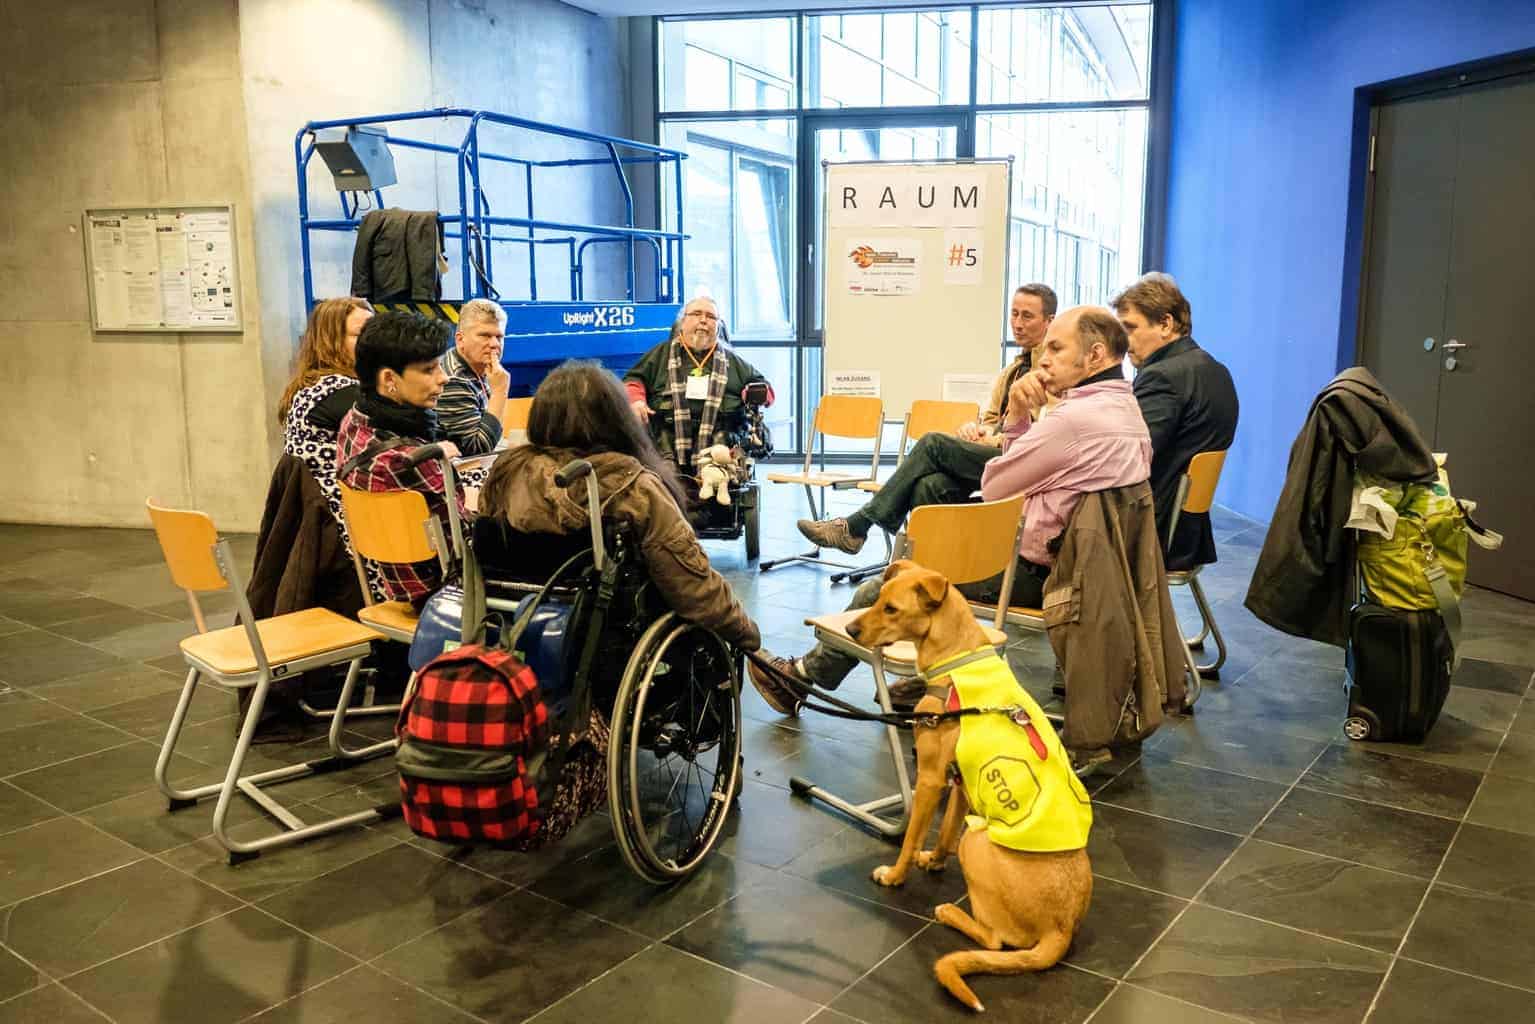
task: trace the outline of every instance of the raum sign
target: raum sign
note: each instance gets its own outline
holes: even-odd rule
[[[984,174],[969,166],[943,166],[919,175],[882,173],[877,164],[870,164],[867,169],[845,174],[828,196],[830,226],[872,226],[953,227],[976,226],[982,223],[983,210],[988,200]]]

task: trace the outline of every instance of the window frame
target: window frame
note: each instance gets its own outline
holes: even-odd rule
[[[815,133],[840,122],[844,128],[957,126],[956,157],[973,159],[979,121],[984,115],[1144,110],[1147,127],[1143,153],[1140,266],[1155,266],[1163,233],[1157,198],[1163,185],[1166,142],[1156,136],[1157,125],[1165,119],[1164,87],[1168,0],[1141,0],[1149,9],[1145,97],[1132,99],[1037,100],[1024,102],[977,102],[980,73],[990,73],[991,61],[982,61],[979,37],[983,4],[936,3],[918,8],[877,6],[857,9],[760,10],[754,12],[652,16],[652,64],[655,138],[661,138],[666,122],[733,121],[791,119],[795,140],[791,192],[795,200],[790,227],[791,337],[743,340],[736,345],[748,353],[751,348],[794,348],[795,390],[804,408],[795,410],[795,437],[776,439],[780,456],[803,457],[808,407],[821,385],[804,379],[813,361],[810,350],[822,348],[822,333],[810,308],[819,291],[806,285],[816,246],[813,191],[819,178],[806,170],[814,160]],[[810,18],[839,18],[854,14],[878,16],[881,39],[880,66],[884,69],[885,14],[914,14],[914,71],[920,78],[924,63],[922,15],[953,11],[969,14],[968,90],[959,102],[915,105],[844,107],[811,103],[813,79],[820,71],[808,65]],[[790,19],[790,58],[795,78],[787,90],[792,106],[758,109],[665,110],[662,40],[665,23],[695,21],[746,21],[782,18]],[[1039,211],[1014,206],[1009,225],[1009,255],[1014,227],[1022,228],[1021,247],[1038,259],[1046,258],[1046,224],[1056,220],[1054,202]],[[1074,27],[1067,25],[1026,47],[1031,53],[1043,47],[1053,61],[1062,59],[1060,33],[1066,33],[1090,72],[1091,64]],[[1058,1],[1044,4],[983,5],[986,11],[1101,7],[1103,0]],[[1097,278],[1122,264],[1125,253],[1098,248],[1095,269]],[[773,78],[751,65],[729,60],[730,102],[734,104],[737,74],[748,68],[750,77]],[[1070,234],[1074,251],[1082,247],[1084,225],[1056,226],[1055,247]],[[1121,172],[1128,157],[1121,138],[1112,142]],[[999,367],[1005,360],[1008,340],[1004,322],[999,343]],[[939,49],[940,91],[946,79],[945,50]],[[1072,295],[1082,286],[1076,265],[1072,269]],[[741,153],[731,151],[732,182]],[[732,213],[731,254],[734,262],[735,217]],[[738,284],[739,270],[732,268],[732,296]],[[657,211],[661,212],[661,183],[657,175]]]

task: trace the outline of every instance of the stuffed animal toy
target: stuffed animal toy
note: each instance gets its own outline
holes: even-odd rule
[[[731,505],[731,500],[728,488],[728,484],[733,474],[735,463],[731,450],[726,446],[717,444],[705,450],[699,460],[700,500],[707,500],[712,497],[721,505]]]

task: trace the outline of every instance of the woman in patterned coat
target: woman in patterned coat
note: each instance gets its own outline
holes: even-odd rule
[[[355,371],[355,353],[357,337],[374,312],[366,298],[348,297],[322,300],[311,311],[296,359],[294,373],[279,403],[278,417],[284,428],[284,453],[302,459],[324,494],[331,514],[337,523],[349,554],[351,549],[336,482],[336,444],[339,423],[360,396]],[[385,599],[376,568],[371,562],[364,562],[375,599]]]

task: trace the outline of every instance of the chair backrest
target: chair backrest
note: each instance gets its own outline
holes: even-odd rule
[[[219,567],[213,552],[219,538],[211,518],[199,511],[173,509],[157,505],[151,500],[145,503],[173,581],[176,585],[190,592],[205,592],[222,590],[229,586],[229,581]]]
[[[972,504],[919,506],[910,513],[906,529],[906,542],[911,560],[943,575],[954,585],[977,582],[1002,574],[1004,578],[998,602],[993,611],[993,625],[1000,629],[1006,620],[1011,602],[1026,497],[1021,494],[1013,498]]]
[[[502,416],[503,436],[508,436],[515,430],[527,430],[533,399],[529,397],[508,399]]]
[[[354,551],[362,557],[387,563],[412,563],[433,560],[438,556],[431,543],[425,524],[432,516],[421,492],[407,490],[376,492],[360,491],[338,482],[343,512]]]
[[[822,395],[814,419],[814,431],[825,435],[854,439],[878,439],[883,426],[883,407],[881,399],[876,397],[839,395]]]
[[[929,433],[953,434],[965,423],[977,420],[980,408],[974,403],[931,400],[916,400],[912,404],[907,420],[906,433],[906,442],[914,442]]]
[[[1211,507],[1227,452],[1223,450],[1202,452],[1192,457],[1186,474],[1188,482],[1181,506],[1181,511],[1189,513],[1206,513]]]

